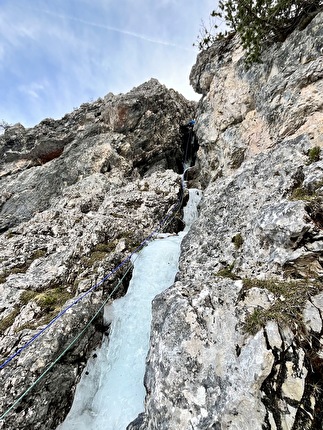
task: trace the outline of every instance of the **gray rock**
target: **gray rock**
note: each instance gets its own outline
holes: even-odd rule
[[[0,246],[0,351],[1,362],[28,342],[55,316],[106,276],[138,246],[156,228],[167,212],[178,200],[181,182],[183,147],[181,127],[193,116],[194,104],[172,90],[168,90],[156,80],[151,80],[126,94],[117,96],[111,94],[90,104],[85,104],[60,120],[46,119],[30,130],[18,125],[8,128],[0,138],[1,163],[0,186],[1,191],[0,220],[1,237]],[[39,429],[55,429],[67,413],[71,404],[75,387],[87,359],[109,328],[102,326],[102,312],[53,369],[48,367],[80,332],[111,292],[128,267],[127,263],[80,302],[71,308],[41,336],[0,371],[1,388],[0,415],[6,411],[20,395],[24,393],[43,372],[50,369],[34,388],[19,403],[0,424],[0,428]],[[126,293],[130,272],[113,297],[119,297]],[[176,232],[182,225],[180,215],[165,228]]]
[[[321,428],[320,405],[322,401],[322,364],[321,309],[317,292],[323,288],[314,278],[322,276],[322,159],[309,160],[309,149],[323,144],[322,115],[322,12],[303,31],[296,31],[283,43],[275,45],[263,53],[261,62],[246,70],[242,51],[237,37],[218,42],[208,50],[200,54],[191,73],[191,83],[203,96],[197,107],[197,131],[199,147],[192,183],[205,187],[199,217],[184,240],[177,283],[154,300],[152,336],[145,383],[147,391],[145,412],[133,429],[251,429],[288,429]],[[309,297],[313,305],[303,311],[292,308],[284,295],[270,292],[267,288],[246,290],[242,285],[245,279],[256,279],[269,283],[279,280],[283,283],[295,279],[289,288],[301,289],[300,296]],[[285,313],[295,315],[290,326],[275,322],[272,315],[255,334],[246,333],[244,324],[251,316],[270,311],[278,303]],[[241,277],[241,282],[222,277]]]
[[[259,63],[246,70],[243,51],[236,36],[218,43],[199,55],[191,74],[191,83],[203,96],[197,107],[196,126],[199,147],[196,164],[189,172],[188,184],[204,188],[199,217],[183,241],[179,272],[174,285],[154,299],[151,343],[145,379],[147,393],[145,410],[128,428],[134,430],[191,429],[321,429],[323,348],[322,325],[323,210],[322,205],[323,160],[320,154],[315,158],[309,156],[312,148],[323,147],[322,112],[322,12],[303,31],[295,31],[285,42],[268,47]],[[36,332],[25,324],[44,324],[44,292],[72,300],[101,278],[139,243],[177,199],[179,187],[179,165],[182,155],[179,127],[192,116],[193,105],[153,80],[124,95],[110,95],[92,104],[86,104],[59,121],[45,120],[31,131],[17,125],[0,137],[2,156],[1,191],[1,305],[3,329],[0,353],[9,354]],[[37,393],[31,393],[8,418],[9,428],[33,429],[54,428],[68,410],[76,382],[92,347],[99,342],[99,329],[106,330],[99,321],[39,386]],[[1,401],[3,410],[23,391],[58,354],[111,289],[121,274],[117,274],[79,308],[71,310],[19,359],[8,377],[4,370],[0,372],[5,395]],[[177,230],[181,221],[174,221],[169,228]],[[253,330],[247,331],[248,323],[256,318]],[[289,299],[297,291],[299,303]],[[271,288],[279,281],[284,290]],[[247,283],[256,280],[259,284],[249,287]],[[118,294],[127,288],[126,281]]]

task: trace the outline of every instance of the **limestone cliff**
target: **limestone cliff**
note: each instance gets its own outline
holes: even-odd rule
[[[321,429],[323,418],[323,342],[322,334],[323,296],[322,274],[323,240],[322,230],[323,162],[321,151],[323,143],[323,18],[322,12],[302,31],[296,31],[283,43],[273,46],[264,53],[260,63],[246,70],[242,51],[236,37],[215,44],[199,56],[191,74],[191,83],[203,96],[198,106],[196,130],[200,144],[195,168],[191,170],[191,183],[205,188],[199,217],[184,241],[179,273],[175,285],[155,299],[152,335],[145,382],[147,391],[146,410],[129,428],[134,429],[235,429],[239,430],[282,429]]]
[[[272,46],[263,55],[261,63],[246,69],[242,50],[236,37],[219,42],[199,55],[191,74],[191,82],[202,98],[197,107],[195,128],[199,145],[195,166],[188,171],[189,184],[204,189],[200,215],[183,242],[179,273],[174,285],[154,300],[152,333],[145,382],[147,392],[145,410],[128,428],[136,430],[237,429],[242,430],[321,429],[323,418],[323,272],[323,158],[320,153],[323,142],[323,14],[318,14],[303,31],[296,31],[283,43]],[[101,278],[150,232],[176,198],[180,189],[179,174],[182,157],[180,127],[192,114],[194,106],[173,91],[168,91],[154,80],[125,95],[110,95],[92,104],[87,104],[59,121],[45,120],[33,129],[27,130],[18,125],[8,129],[1,139],[1,284],[1,355],[6,356],[30,339],[67,300],[72,300]],[[98,320],[81,340],[1,424],[4,429],[53,429],[68,410],[74,387],[84,363],[106,328]],[[122,270],[76,308],[71,310],[15,361],[0,371],[2,389],[1,407],[4,411],[58,355],[120,278]],[[180,220],[170,227],[179,230]]]
[[[1,165],[0,182],[1,195],[0,218],[1,237],[0,244],[0,347],[1,363],[27,343],[63,309],[77,299],[111,271],[155,229],[168,210],[178,199],[183,156],[181,126],[192,117],[195,105],[173,90],[168,90],[156,80],[152,80],[123,95],[108,94],[105,98],[90,104],[85,104],[60,120],[46,119],[30,130],[18,124],[8,129],[0,138]],[[34,342],[0,371],[1,394],[0,405],[1,415],[38,378],[81,330],[124,273],[126,265],[66,313]],[[71,404],[74,388],[88,356],[101,339],[105,330],[99,317],[76,344],[0,424],[1,429],[54,429],[67,413]],[[175,219],[169,227],[172,231],[182,227],[180,219]],[[113,298],[124,293],[127,287],[127,277]]]

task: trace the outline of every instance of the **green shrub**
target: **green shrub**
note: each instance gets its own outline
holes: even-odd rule
[[[27,290],[22,292],[19,298],[20,302],[22,305],[26,305],[28,303],[36,297],[38,293],[34,291],[30,290]]]
[[[322,0],[278,0],[274,2],[271,0],[228,0],[219,2],[219,9],[211,13],[212,17],[225,22],[229,29],[239,33],[247,55],[247,62],[259,61],[261,51],[264,45],[277,41],[284,41],[287,36],[296,28],[304,28],[321,8],[323,4]],[[216,39],[226,36],[226,34],[220,33],[214,35],[205,29],[204,35],[198,41],[198,45],[200,49],[205,49]],[[214,28],[218,28],[217,24]]]
[[[35,302],[40,306],[42,310],[49,310],[49,311],[53,310],[57,307],[56,306],[64,304],[65,302],[69,296],[65,296],[64,292],[60,289],[55,289],[51,290],[48,290],[38,294],[34,297]]]
[[[67,291],[66,288],[61,287],[57,287],[46,290],[42,292],[37,292],[28,290],[23,292],[20,296],[20,302],[22,306],[27,304],[31,301],[34,301],[40,308],[40,312],[36,315],[36,319],[28,322],[20,326],[16,330],[17,333],[25,329],[34,329],[42,325],[49,323],[60,311],[62,307],[66,302],[68,300],[72,298],[73,294]],[[21,311],[19,307],[16,315]]]
[[[316,192],[311,192],[303,187],[298,187],[293,190],[291,195],[290,198],[292,200],[300,200],[311,201],[317,197],[315,193]]]
[[[241,234],[239,233],[237,234],[232,238],[232,242],[233,242],[236,249],[242,248],[240,247],[243,245],[244,241]]]
[[[309,150],[308,153],[309,160],[309,164],[319,161],[320,157],[321,148],[319,146],[315,146]]]

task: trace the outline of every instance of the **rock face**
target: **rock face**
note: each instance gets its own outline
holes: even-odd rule
[[[320,153],[323,143],[323,16],[321,12],[303,31],[295,31],[284,43],[273,46],[263,54],[261,63],[245,69],[243,53],[237,38],[217,43],[199,56],[191,74],[191,83],[203,96],[198,106],[196,130],[199,142],[196,165],[190,174],[191,184],[205,189],[199,217],[184,240],[179,273],[174,285],[155,299],[153,307],[153,324],[145,383],[147,391],[145,410],[128,429],[231,429],[243,430],[284,429],[321,429],[323,420],[323,340],[322,336],[323,200],[323,158]]]
[[[184,240],[179,272],[174,285],[154,300],[150,353],[147,358],[145,411],[127,428],[134,430],[205,429],[228,430],[287,430],[322,429],[323,415],[323,204],[323,80],[323,16],[321,12],[301,31],[296,31],[283,43],[272,46],[263,55],[261,63],[246,69],[242,50],[236,37],[217,43],[199,56],[191,74],[191,83],[203,96],[197,107],[195,128],[199,145],[195,166],[186,173],[189,185],[204,189],[199,217]],[[30,131],[17,124],[1,136],[1,282],[1,354],[6,357],[31,338],[63,305],[78,297],[119,263],[154,227],[178,197],[180,164],[183,156],[180,128],[192,114],[193,106],[173,91],[168,91],[154,80],[125,95],[112,96],[87,105],[58,121],[46,120]],[[2,423],[2,428],[37,429],[54,429],[68,410],[76,381],[93,346],[99,342],[99,331],[107,330],[98,318],[82,338],[19,404]],[[3,394],[0,406],[4,412],[60,353],[107,296],[126,269],[126,266],[77,306],[72,308],[36,342],[0,372]],[[175,220],[170,228],[176,231],[180,223]],[[125,280],[118,294],[127,288]]]
[[[8,129],[0,138],[1,165],[0,182],[1,195],[0,216],[0,349],[1,363],[29,341],[57,315],[59,311],[80,298],[89,288],[105,277],[122,261],[156,228],[167,212],[178,199],[183,156],[181,126],[192,117],[195,105],[174,91],[168,90],[156,80],[152,80],[123,95],[109,95],[91,104],[85,104],[60,120],[46,119],[33,129],[25,129],[20,123]],[[1,390],[0,411],[1,416],[57,358],[90,319],[110,293],[129,265],[125,264],[117,272],[76,305],[70,308],[62,317],[0,371]],[[102,326],[102,312],[64,357],[44,376],[33,390],[0,423],[0,429],[54,429],[67,413],[72,400],[73,390],[88,356],[107,328]],[[118,297],[126,291],[129,273],[113,297]],[[179,218],[168,227],[173,231],[181,227]]]

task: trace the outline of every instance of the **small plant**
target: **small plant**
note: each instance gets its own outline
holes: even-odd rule
[[[253,311],[246,319],[244,325],[244,330],[250,334],[254,334],[267,324],[268,320],[273,320],[282,326],[288,326],[300,333],[305,331],[302,315],[308,297],[315,295],[323,290],[323,283],[319,280],[310,280],[280,281],[272,279],[265,280],[253,279],[243,279],[243,288],[246,290],[255,287],[268,290],[273,294],[275,299],[273,303],[268,309],[258,308]]]
[[[255,335],[261,328],[265,326],[267,321],[268,317],[264,311],[264,310],[260,308],[256,308],[250,315],[248,315],[244,324],[244,331],[250,334]]]
[[[19,298],[21,306],[26,305],[31,301],[34,301],[40,308],[35,320],[26,322],[25,324],[16,328],[16,332],[26,329],[34,329],[41,325],[46,324],[52,320],[66,302],[68,300],[72,298],[73,294],[69,292],[62,287],[57,287],[41,292],[29,291],[27,290],[22,293]],[[20,313],[20,307],[17,307],[17,311],[16,316]],[[14,322],[12,320],[11,324]]]
[[[0,321],[0,334],[3,334],[5,331],[7,329],[13,325],[15,319],[20,312],[20,308],[17,306],[15,306],[13,310],[5,317],[1,320]]]
[[[237,234],[232,238],[232,242],[233,242],[236,249],[242,248],[240,247],[243,245],[244,241],[241,234],[239,233]]]
[[[32,301],[38,304],[41,309],[42,313],[47,311],[49,312],[55,310],[59,310],[62,305],[68,300],[72,297],[72,294],[62,287],[58,287],[39,292],[27,290],[23,292],[20,296],[19,300],[21,305],[25,305]]]
[[[1,273],[0,276],[0,284],[3,283],[5,283],[8,275],[6,271],[5,271]]]
[[[22,292],[19,298],[19,300],[22,305],[26,305],[28,303],[36,297],[38,293],[34,291],[30,290],[27,290]]]
[[[3,134],[1,133],[11,127],[11,124],[10,124],[6,121],[2,119],[0,121],[0,134]]]
[[[216,277],[217,276],[228,278],[234,280],[236,280],[241,279],[241,278],[232,272],[234,265],[234,263],[232,263],[232,264],[221,269],[216,273]]]
[[[6,234],[6,238],[9,239],[15,236],[15,233],[12,231],[8,231]]]
[[[308,153],[309,160],[309,164],[319,161],[320,157],[321,149],[319,146],[315,146],[309,150]]]
[[[93,251],[87,256],[82,257],[81,261],[84,266],[88,268],[91,268],[95,263],[100,262],[106,258],[107,254],[106,252],[100,251]]]
[[[140,190],[143,191],[149,191],[149,183],[145,181],[143,185],[141,185]]]
[[[318,381],[311,384],[313,390],[313,394],[317,396],[320,396],[323,392],[322,382],[320,381]]]
[[[311,188],[304,187],[300,186],[296,188],[293,189],[290,198],[292,200],[303,200],[312,202],[316,200],[319,204],[321,200],[320,193],[321,193],[320,189],[323,187],[323,181],[321,178],[319,181],[313,184],[311,184]]]
[[[93,247],[90,254],[82,257],[81,261],[84,266],[88,268],[91,268],[95,263],[103,261],[107,256],[107,255],[112,253],[115,249],[119,240],[115,239],[107,243],[99,243]]]
[[[112,216],[115,218],[123,219],[124,217],[124,215],[114,212],[115,213],[111,213],[111,217]]]
[[[127,231],[123,231],[118,234],[117,233],[116,240],[123,240],[125,241],[125,245],[128,250],[132,250],[137,248],[138,244],[138,239],[136,239],[136,235],[134,231],[131,230]]]
[[[66,301],[71,298],[71,294],[64,289],[60,287],[52,289],[50,289],[43,292],[37,294],[33,299],[41,308],[42,311],[45,312],[59,311]]]
[[[116,241],[110,241],[112,242],[105,243],[101,243],[97,244],[94,248],[94,251],[102,252],[106,253],[110,253],[115,249],[116,245]]]
[[[310,191],[306,189],[303,187],[298,187],[293,190],[291,195],[290,198],[292,200],[299,200],[312,201],[316,196],[315,192]]]

